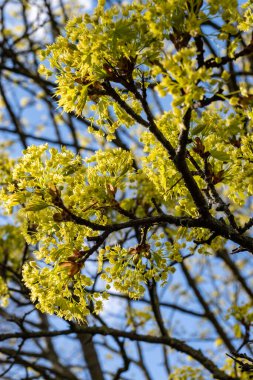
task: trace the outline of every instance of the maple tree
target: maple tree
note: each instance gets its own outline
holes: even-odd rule
[[[82,345],[84,337],[88,338],[87,346],[82,346],[91,379],[124,379],[132,363],[147,380],[152,378],[143,355],[143,342],[162,346],[165,371],[168,379],[249,379],[253,368],[251,343],[252,299],[250,263],[253,246],[251,229],[253,225],[252,208],[253,182],[252,91],[251,86],[253,43],[252,36],[253,6],[251,0],[238,7],[237,1],[167,0],[134,1],[126,4],[109,4],[101,0],[92,12],[68,18],[69,7],[63,2],[55,15],[49,1],[44,0],[52,35],[47,44],[32,40],[27,23],[28,2],[20,2],[23,10],[24,35],[20,37],[3,25],[3,50],[6,58],[1,64],[2,79],[0,89],[3,118],[11,120],[15,130],[2,127],[2,132],[13,132],[25,149],[18,159],[7,153],[7,146],[2,143],[1,172],[1,203],[6,223],[1,224],[1,316],[8,321],[12,304],[30,305],[31,310],[15,320],[21,330],[2,334],[1,340],[20,339],[16,353],[6,346],[2,347],[4,374],[11,371],[15,363],[26,370],[26,378],[33,378],[23,347],[27,341],[47,338],[49,357],[42,350],[38,358],[48,360],[52,367],[39,364],[32,367],[38,378],[58,379],[63,378],[78,379],[79,373],[65,367],[54,351],[52,337],[75,334]],[[48,109],[50,121],[45,128],[45,138],[25,131],[24,122],[18,118],[4,86],[9,81],[30,94],[20,103],[23,108],[32,105],[34,93]],[[115,298],[122,301],[123,320],[121,328],[112,328],[102,309]],[[107,374],[96,353],[100,344],[112,353],[120,355],[124,365]],[[200,346],[189,343],[184,315],[197,319],[197,323],[189,321],[189,330],[196,328]],[[171,324],[168,309],[183,314],[179,320],[186,332]],[[52,328],[50,314],[62,318],[67,327],[63,329]],[[215,343],[219,352],[218,357],[203,346],[206,338]],[[138,360],[131,354],[122,338],[136,343]],[[176,351],[194,359],[194,365],[183,358],[182,365],[177,365]],[[96,335],[109,336],[116,345],[116,350],[110,343],[93,340]],[[36,312],[39,323],[27,318],[30,312]],[[199,320],[209,323],[207,331],[201,329]],[[21,56],[29,49],[29,65]],[[28,138],[46,143],[42,145],[28,143]],[[29,86],[20,80],[20,76],[32,80]],[[52,140],[48,132],[50,128],[55,131],[56,139]],[[169,302],[172,297],[183,299],[183,303]],[[60,130],[67,127],[71,135],[63,135]],[[178,275],[180,270],[187,284]]]

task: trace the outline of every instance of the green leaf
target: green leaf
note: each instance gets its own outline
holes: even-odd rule
[[[194,136],[198,134],[203,131],[206,127],[206,125],[202,124],[197,125],[194,129],[193,127],[193,130],[191,131],[191,135]]]
[[[211,156],[221,161],[229,161],[230,156],[225,152],[218,151],[214,149],[210,151]]]
[[[37,200],[35,201],[31,201],[25,208],[26,211],[39,211],[44,209],[50,206],[50,205],[45,202],[46,201],[41,200]]]

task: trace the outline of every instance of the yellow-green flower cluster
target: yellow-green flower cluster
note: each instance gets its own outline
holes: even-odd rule
[[[78,116],[85,115],[93,125],[94,121],[101,129],[90,127],[89,130],[102,136],[106,132],[109,140],[113,140],[115,130],[121,125],[131,126],[136,122],[117,101],[112,102],[112,96],[105,85],[111,82],[116,92],[132,109],[139,116],[142,111],[140,100],[133,88],[133,83],[138,90],[143,86],[147,87],[152,84],[161,96],[173,95],[172,105],[175,113],[181,108],[186,109],[202,99],[207,91],[211,94],[217,92],[217,88],[226,82],[225,77],[215,79],[211,68],[199,63],[203,58],[195,39],[204,34],[202,26],[215,15],[223,17],[220,34],[214,37],[219,44],[219,39],[227,39],[231,35],[238,35],[238,30],[248,30],[244,24],[249,24],[252,17],[250,6],[240,13],[236,0],[231,1],[223,0],[219,2],[210,0],[203,7],[202,0],[175,0],[171,1],[163,0],[155,1],[149,0],[142,4],[138,1],[119,6],[115,5],[108,9],[104,9],[103,2],[100,2],[92,15],[86,14],[69,20],[64,35],[58,37],[54,43],[41,52],[42,59],[48,58],[52,70],[55,70],[57,89],[55,95],[59,98],[58,103],[66,112],[75,112]],[[229,42],[228,51],[229,57],[233,57],[239,45],[238,37]],[[47,76],[54,74],[47,66],[40,65],[40,74]],[[90,109],[84,109],[87,101],[94,102]],[[117,120],[111,119],[111,107]]]
[[[230,204],[234,203],[237,208],[244,205],[246,199],[253,194],[252,171],[252,161],[253,153],[252,146],[253,140],[250,134],[245,134],[244,126],[245,118],[245,114],[235,112],[231,112],[231,108],[224,104],[217,109],[212,108],[203,112],[201,118],[194,114],[192,120],[193,127],[191,134],[194,141],[197,135],[203,145],[205,152],[209,152],[208,160],[210,169],[214,175],[221,177],[217,179],[217,185],[222,193],[229,198]],[[191,154],[202,169],[204,170],[204,161],[196,151],[194,143],[190,149]],[[253,124],[249,119],[249,128]],[[226,117],[224,120],[224,113]]]
[[[242,5],[242,7],[244,10],[244,12],[242,16],[242,19],[238,26],[238,29],[245,32],[250,31],[251,31],[253,23],[253,5],[251,0],[248,1]]]
[[[239,322],[243,320],[248,324],[251,325],[253,322],[253,310],[252,303],[245,303],[241,305],[235,305],[229,310],[228,314],[228,318],[232,316]]]
[[[9,300],[9,292],[8,287],[6,283],[2,277],[0,275],[0,304],[3,308],[4,307],[8,306]]]
[[[103,295],[96,293],[90,293],[84,290],[93,284],[91,278],[79,273],[74,276],[69,276],[68,270],[64,267],[57,266],[53,268],[45,267],[41,268],[33,261],[25,264],[23,268],[23,277],[25,284],[31,291],[31,299],[39,310],[50,314],[54,314],[65,319],[70,320],[85,321],[85,317],[90,313],[89,309],[92,300],[92,306],[97,313],[102,310],[102,305]]]
[[[170,211],[170,207],[181,215],[184,211],[188,214],[195,214],[195,209],[188,191],[184,185],[178,172],[172,161],[164,148],[150,132],[145,132],[142,136],[142,141],[144,145],[144,150],[146,154],[142,159],[143,167],[142,168],[143,172],[147,177],[150,182],[154,185],[155,189],[163,201]],[[157,121],[158,126],[166,138],[169,138],[171,143],[176,146],[177,141],[181,128],[183,128],[181,116],[175,115],[171,110],[163,114]],[[187,207],[183,204],[187,202]]]
[[[28,244],[38,244],[38,250],[34,252],[35,258],[44,264],[39,266],[35,263],[29,262],[24,266],[23,275],[26,286],[31,290],[32,299],[40,310],[56,314],[67,319],[74,318],[80,320],[89,312],[89,304],[92,298],[95,313],[102,309],[102,299],[96,293],[91,295],[84,289],[93,285],[90,278],[81,273],[83,267],[82,258],[80,251],[89,249],[86,237],[97,236],[98,232],[75,222],[70,216],[73,215],[102,224],[111,224],[110,213],[115,205],[115,197],[116,191],[123,192],[132,174],[132,154],[120,149],[115,149],[102,152],[98,151],[94,156],[84,160],[63,147],[61,152],[55,149],[50,149],[45,145],[40,147],[31,146],[25,151],[23,156],[14,167],[12,173],[12,178],[7,186],[2,188],[2,200],[9,213],[15,206],[19,208],[18,215],[21,225],[21,231]],[[2,283],[3,294],[5,298],[5,288]],[[19,247],[15,238],[16,250]],[[2,241],[7,245],[6,239]]]
[[[108,288],[112,285],[117,290],[122,293],[127,294],[130,298],[137,299],[141,298],[144,295],[145,289],[144,285],[149,281],[154,279],[156,281],[162,281],[162,285],[166,283],[169,273],[174,273],[175,269],[174,267],[170,267],[168,258],[163,254],[163,250],[157,246],[154,251],[150,250],[150,247],[145,247],[142,249],[138,249],[138,247],[126,249],[119,246],[107,247],[105,249],[100,251],[100,255],[109,261],[109,265],[104,267],[104,272],[100,277],[108,283]]]
[[[204,380],[205,378],[202,370],[198,368],[194,368],[190,366],[181,366],[183,367],[177,368],[174,370],[173,371],[169,377],[169,380],[175,380],[173,379],[182,380]]]
[[[161,96],[166,96],[168,93],[173,95],[172,107],[177,107],[181,105],[188,107],[192,106],[194,102],[201,100],[206,92],[204,85],[210,84],[214,84],[214,80],[211,78],[212,70],[208,69],[204,66],[198,69],[197,68],[197,52],[195,46],[189,46],[181,49],[175,53],[167,54],[167,57],[162,60],[162,69],[160,63],[156,67],[155,64],[152,71],[154,76],[162,75],[162,79],[156,88],[158,92]]]
[[[135,66],[146,65],[158,56],[162,46],[162,42],[156,39],[150,30],[142,14],[145,6],[137,4],[123,6],[122,8],[115,6],[105,11],[102,5],[98,6],[92,15],[87,14],[82,17],[77,17],[70,20],[66,27],[66,35],[58,37],[55,43],[40,53],[43,59],[49,56],[50,65],[57,70],[57,88],[56,95],[60,97],[59,104],[67,112],[74,112],[81,116],[87,100],[91,100],[98,104],[97,111],[102,113],[103,105],[106,101],[102,84],[104,80],[118,81],[113,70],[117,69],[123,77],[127,77],[128,73],[133,71]],[[40,71],[42,75],[50,75],[50,70],[42,64]],[[139,75],[137,70],[133,72],[134,77]]]

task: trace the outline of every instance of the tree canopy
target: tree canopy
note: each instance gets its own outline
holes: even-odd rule
[[[2,133],[13,133],[18,139],[15,148],[12,141],[2,144],[1,169],[1,204],[3,212],[1,227],[0,275],[1,315],[7,323],[14,305],[19,304],[25,311],[17,314],[13,320],[19,328],[2,334],[3,375],[14,376],[13,368],[26,371],[21,379],[82,379],[83,368],[65,367],[63,356],[55,352],[53,337],[75,334],[82,347],[90,379],[127,379],[133,366],[133,377],[154,378],[142,350],[148,343],[156,346],[158,362],[163,361],[163,377],[169,379],[243,379],[248,380],[253,370],[251,327],[253,319],[252,302],[253,294],[252,287],[253,219],[252,212],[253,178],[253,92],[252,87],[253,63],[253,6],[251,1],[238,5],[237,0],[146,0],[115,4],[100,0],[95,8],[85,13],[77,3],[60,2],[55,9],[49,1],[43,0],[40,5],[46,16],[37,16],[37,26],[28,20],[32,7],[40,7],[31,1],[17,1],[21,11],[21,31],[7,28],[12,16],[7,8],[13,1],[4,1],[2,7],[3,54],[0,89],[2,112]],[[102,356],[106,350],[123,361],[123,366],[116,361],[108,371],[98,356],[100,344]],[[46,338],[49,356],[42,352],[26,356],[25,345],[38,344]],[[105,308],[117,299],[121,315],[114,326]],[[27,120],[19,116],[33,105],[39,105],[38,111],[30,109]],[[62,318],[63,328],[55,328],[53,315]],[[13,88],[21,102],[17,105],[10,95]],[[14,353],[8,344],[13,338],[17,347]],[[36,34],[41,28],[45,40],[41,42]],[[36,116],[44,118],[44,127],[36,120]],[[10,121],[13,129],[6,127]]]

